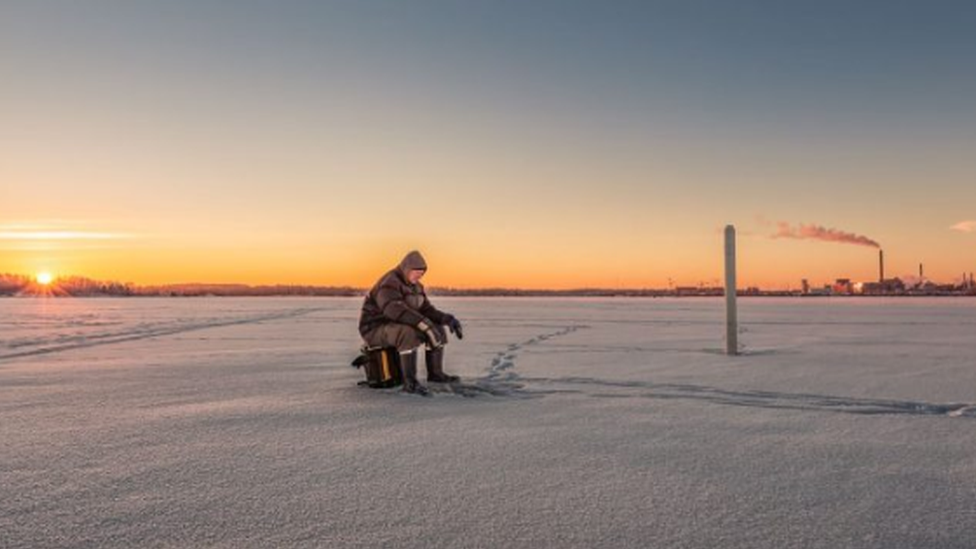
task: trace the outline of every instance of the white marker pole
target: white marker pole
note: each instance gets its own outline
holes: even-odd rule
[[[726,308],[726,350],[728,355],[738,355],[737,330],[736,277],[736,256],[735,227],[729,224],[725,229],[725,286]]]

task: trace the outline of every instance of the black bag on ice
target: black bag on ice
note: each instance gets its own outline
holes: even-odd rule
[[[354,368],[363,368],[367,380],[357,383],[361,385],[376,388],[389,388],[402,385],[403,381],[400,363],[400,355],[396,347],[365,347],[361,350],[361,354],[351,363]]]

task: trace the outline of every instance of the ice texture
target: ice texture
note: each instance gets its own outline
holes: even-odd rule
[[[741,299],[741,356],[724,356],[723,301],[716,299],[434,298],[434,303],[464,321],[466,339],[448,344],[446,368],[464,379],[457,386],[435,386],[433,399],[357,387],[362,374],[349,366],[360,344],[356,328],[360,299],[295,298],[0,299],[0,548],[80,547],[217,547],[590,548],[594,547],[743,548],[973,548],[976,535],[976,299]]]

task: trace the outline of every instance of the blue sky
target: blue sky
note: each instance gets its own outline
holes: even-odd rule
[[[57,221],[60,229],[156,235],[135,247],[194,247],[201,258],[253,241],[255,262],[281,263],[276,275],[251,267],[229,272],[199,260],[185,267],[194,277],[263,280],[274,276],[323,282],[358,281],[364,274],[301,258],[312,248],[343,263],[377,262],[405,247],[425,247],[446,260],[445,283],[540,285],[591,256],[601,266],[572,279],[578,283],[654,285],[667,278],[707,279],[716,265],[711,239],[727,221],[756,237],[754,279],[764,284],[785,284],[799,275],[868,277],[874,264],[835,244],[775,242],[764,237],[768,222],[815,223],[876,238],[909,266],[921,255],[934,255],[932,272],[948,277],[966,267],[955,260],[973,240],[947,227],[975,217],[976,135],[976,4],[968,2],[63,2],[5,2],[0,9],[0,71],[7,76],[0,94],[0,138],[11,153],[0,164],[4,217],[20,224]],[[117,264],[67,253],[73,260],[8,253],[9,264],[31,268],[45,262],[113,274]],[[400,216],[406,202],[428,212],[390,229],[351,229],[364,202],[382,219]],[[763,272],[772,258],[813,256],[825,259],[790,271]],[[474,278],[471,263],[486,255],[516,266]],[[135,279],[160,270],[148,252],[130,257]],[[275,256],[283,241],[295,247],[287,257]],[[246,262],[241,250],[224,262]]]

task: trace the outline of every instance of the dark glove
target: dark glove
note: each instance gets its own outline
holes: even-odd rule
[[[446,323],[451,333],[455,335],[459,340],[463,339],[463,335],[462,326],[459,320],[452,315],[447,315]]]
[[[442,340],[439,334],[427,320],[425,320],[418,323],[417,328],[422,331],[429,344],[430,348],[436,349],[444,346],[446,342]]]

